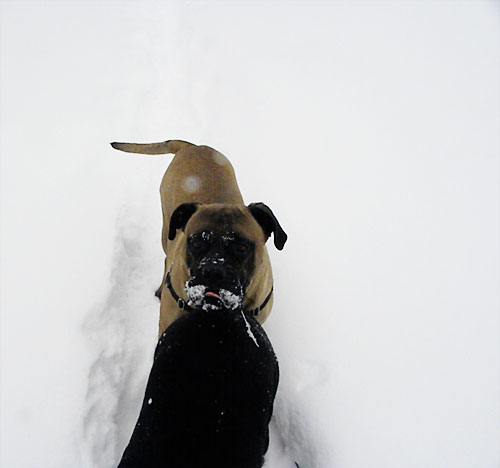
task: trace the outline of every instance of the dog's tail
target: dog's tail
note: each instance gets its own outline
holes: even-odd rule
[[[111,143],[112,147],[118,150],[131,153],[135,153],[155,155],[162,154],[175,154],[186,146],[196,146],[191,143],[180,140],[167,140],[167,141],[156,143],[143,144],[133,143],[125,143],[115,142]]]

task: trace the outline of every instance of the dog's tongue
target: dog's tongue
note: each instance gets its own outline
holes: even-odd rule
[[[219,295],[213,292],[209,291],[208,290],[205,294],[205,297],[213,297],[220,300],[221,299]]]

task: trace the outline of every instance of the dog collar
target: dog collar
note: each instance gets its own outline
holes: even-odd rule
[[[165,283],[170,292],[170,293],[180,309],[189,312],[196,310],[192,307],[176,293],[174,289],[171,281],[170,272],[168,272]],[[245,312],[255,317],[259,314],[261,310],[263,310],[268,303],[273,293],[273,286],[262,304],[258,307]]]

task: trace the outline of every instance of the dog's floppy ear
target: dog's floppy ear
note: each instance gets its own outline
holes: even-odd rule
[[[274,244],[278,250],[282,250],[287,240],[287,235],[281,227],[277,219],[270,208],[263,203],[251,203],[248,207],[251,213],[263,229],[263,230],[268,239],[273,232],[274,236]]]
[[[178,206],[172,213],[170,221],[168,239],[171,240],[175,239],[177,229],[183,229],[191,217],[195,212],[197,210],[198,204],[194,203],[185,203]]]

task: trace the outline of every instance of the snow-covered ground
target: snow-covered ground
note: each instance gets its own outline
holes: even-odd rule
[[[500,332],[499,253],[500,3],[493,1],[374,1],[315,2],[7,1],[0,2],[1,210],[1,287],[0,464],[2,468],[112,467],[118,460],[135,424],[154,349],[159,305],[153,294],[161,278],[163,257],[160,242],[161,219],[158,186],[171,157],[126,155],[112,150],[108,143],[114,140],[146,142],[178,138],[216,147],[232,160],[246,202],[263,201],[272,207],[290,238],[282,253],[269,246],[275,277],[275,307],[265,326],[280,361],[281,377],[266,468],[357,468],[494,468],[500,465]]]

